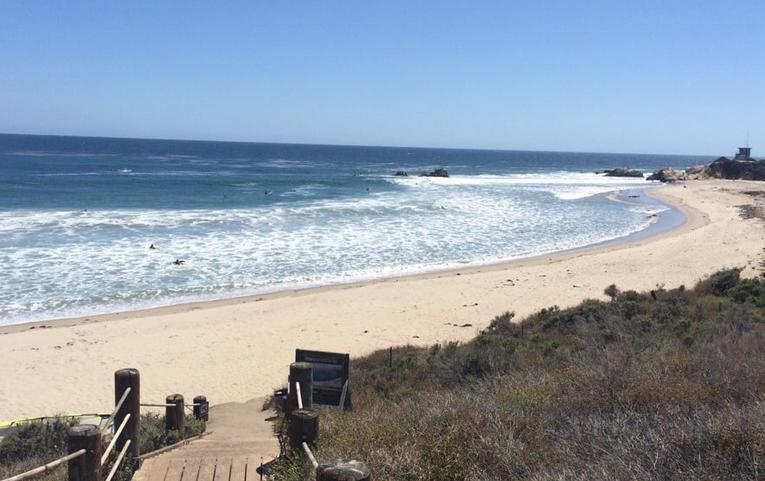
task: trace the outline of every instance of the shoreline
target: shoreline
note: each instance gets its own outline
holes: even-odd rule
[[[763,220],[742,218],[739,206],[749,204],[765,205],[765,200],[744,193],[763,189],[762,182],[708,180],[663,186],[655,195],[676,205],[689,217],[685,225],[644,239],[581,251],[541,256],[531,259],[358,284],[323,287],[243,299],[228,300],[123,313],[98,319],[62,321],[51,328],[33,328],[29,325],[8,326],[0,331],[0,348],[5,362],[0,363],[0,418],[17,418],[70,412],[108,412],[114,401],[113,380],[115,370],[128,367],[140,369],[143,402],[158,402],[174,391],[189,397],[204,394],[213,405],[228,402],[243,402],[283,386],[296,348],[349,353],[353,359],[379,349],[407,345],[428,346],[436,343],[469,341],[495,317],[511,310],[519,320],[548,306],[571,307],[588,298],[605,300],[604,287],[614,283],[621,291],[689,286],[722,268],[740,267],[745,278],[762,274],[765,264]]]
[[[213,307],[218,307],[234,304],[245,304],[289,296],[296,296],[334,289],[346,289],[381,283],[420,278],[427,279],[453,275],[470,274],[474,272],[491,271],[534,264],[540,261],[563,260],[566,256],[596,252],[600,250],[621,247],[626,248],[633,244],[672,232],[692,223],[696,225],[700,212],[681,203],[678,199],[665,196],[660,192],[666,185],[658,185],[653,187],[612,192],[607,194],[616,196],[613,202],[626,202],[618,198],[619,194],[625,194],[638,191],[647,197],[658,201],[671,211],[673,209],[685,217],[679,225],[662,227],[658,226],[658,232],[649,232],[660,223],[656,218],[640,229],[625,235],[581,246],[546,253],[529,255],[511,259],[482,262],[468,262],[462,267],[453,265],[435,268],[420,272],[386,275],[361,280],[341,281],[303,287],[279,289],[257,293],[173,303],[162,305],[77,316],[55,318],[33,321],[26,321],[0,326],[0,335],[8,333],[40,328],[45,329],[76,326],[81,324],[107,322],[131,318],[143,318],[159,315],[176,314]],[[647,205],[644,200],[641,205]]]

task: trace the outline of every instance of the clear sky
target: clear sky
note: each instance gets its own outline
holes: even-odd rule
[[[755,154],[765,155],[765,1],[734,1],[464,1],[271,1],[267,2],[115,1],[0,1],[0,132],[161,138],[578,151],[731,154],[749,133]]]

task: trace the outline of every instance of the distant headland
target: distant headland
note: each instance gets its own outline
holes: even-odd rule
[[[694,166],[685,170],[676,170],[670,167],[663,168],[653,173],[647,180],[657,180],[663,182],[673,182],[687,180],[715,179],[754,180],[761,181],[765,180],[765,160],[757,160],[751,157],[752,147],[739,147],[733,159],[722,156],[707,165]]]

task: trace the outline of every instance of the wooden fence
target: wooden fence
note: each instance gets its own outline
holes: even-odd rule
[[[356,460],[342,460],[338,459],[319,463],[310,447],[318,442],[319,432],[319,413],[313,409],[312,391],[313,387],[313,376],[311,363],[297,362],[290,365],[289,387],[288,395],[285,401],[285,418],[288,425],[287,429],[290,449],[295,453],[303,452],[311,463],[315,471],[316,481],[371,481],[370,471],[364,463]],[[343,387],[339,408],[343,409],[348,386],[347,381]]]
[[[41,466],[1,481],[23,481],[48,472],[68,462],[68,481],[111,481],[128,455],[137,460],[151,454],[140,456],[139,438],[140,407],[165,407],[166,429],[178,431],[183,436],[185,420],[185,408],[191,408],[195,417],[206,422],[208,418],[208,402],[205,396],[195,396],[193,404],[185,404],[183,396],[179,394],[167,396],[165,403],[140,403],[140,375],[137,369],[122,369],[115,372],[114,378],[115,394],[115,407],[102,427],[90,424],[73,425],[69,430],[67,438],[67,455]],[[114,452],[118,452],[108,472],[104,473]],[[113,428],[114,432],[105,448],[104,443]]]

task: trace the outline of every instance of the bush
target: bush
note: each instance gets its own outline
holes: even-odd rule
[[[32,452],[39,456],[54,458],[66,452],[68,431],[74,422],[62,417],[53,419],[49,422],[30,422],[9,433],[0,444],[0,464],[5,465],[11,463],[22,461],[28,457]]]
[[[701,282],[698,287],[697,290],[705,294],[711,294],[716,296],[720,296],[726,293],[730,289],[738,284],[740,280],[740,269],[732,269],[728,270],[723,270],[712,275],[706,280]]]
[[[765,307],[765,282],[760,279],[745,279],[747,280],[742,280],[737,284],[726,291],[726,295],[730,297],[735,301],[741,303],[750,303],[760,308]]]
[[[174,430],[166,431],[165,426],[165,417],[156,413],[146,413],[141,416],[139,436],[140,453],[147,453],[178,442],[186,438],[192,437],[202,433],[205,429],[205,425],[204,421],[198,420],[191,415],[185,416],[185,429],[184,436],[181,436],[179,432]]]
[[[387,368],[388,351],[381,351],[351,362],[355,411],[343,414],[333,409],[322,410],[318,458],[351,457],[366,461],[377,480],[630,480],[635,479],[692,480],[762,479],[765,460],[765,317],[762,280],[741,279],[737,269],[714,274],[692,289],[658,289],[646,294],[609,288],[611,302],[589,300],[569,309],[547,308],[516,324],[510,312],[494,319],[473,341],[420,348],[408,346],[396,349],[393,369]],[[273,479],[308,479],[311,470],[293,459],[280,459]]]
[[[46,422],[36,421],[27,423],[12,431],[0,443],[0,480],[40,466],[65,455],[67,451],[67,433],[73,422],[67,418],[59,417]],[[63,479],[66,471],[63,467],[37,479],[48,481]]]
[[[616,301],[619,295],[619,290],[615,284],[611,284],[604,290],[604,294],[610,298],[612,302]]]
[[[0,443],[0,479],[4,479],[48,463],[67,454],[67,444],[68,430],[75,423],[69,418],[60,417],[45,420],[47,422],[29,422],[10,432]],[[139,434],[140,452],[146,453],[182,440],[177,431],[165,432],[165,417],[152,413],[141,414]],[[133,459],[128,458],[124,461],[114,478],[115,481],[129,481],[132,477],[133,472],[137,467]],[[205,429],[205,423],[190,416],[186,416],[185,425],[185,438],[201,434]],[[62,465],[47,475],[35,478],[44,481],[64,481],[66,477],[66,466]],[[110,469],[115,456],[113,454],[104,467],[105,472]]]

